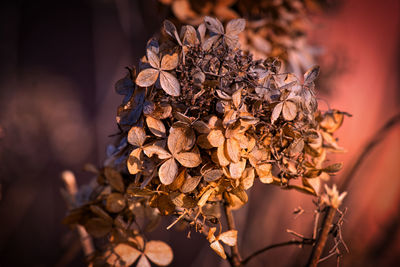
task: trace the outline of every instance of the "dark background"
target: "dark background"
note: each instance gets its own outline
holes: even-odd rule
[[[158,28],[167,13],[157,8],[156,1],[115,0],[81,1],[1,1],[0,6],[0,244],[0,266],[85,266],[76,235],[60,222],[66,213],[66,206],[60,194],[61,183],[60,174],[65,168],[74,171],[80,184],[88,183],[92,176],[82,171],[82,166],[88,162],[100,166],[105,158],[105,146],[113,140],[108,136],[116,132],[115,113],[121,99],[113,90],[114,83],[126,73],[124,67],[134,65],[143,54],[146,41]],[[399,1],[352,1],[346,1],[335,13],[317,18],[311,41],[325,48],[321,69],[332,67],[330,55],[340,55],[342,72],[329,82],[328,94],[322,95],[332,106],[353,113],[353,118],[347,119],[338,134],[341,145],[347,148],[349,153],[332,158],[345,162],[345,169],[333,181],[338,181],[344,176],[367,141],[389,117],[399,111]],[[344,266],[394,266],[400,264],[400,172],[398,167],[400,155],[399,126],[385,137],[381,144],[369,155],[350,185],[345,205],[348,209],[343,234],[351,253],[344,255]],[[284,232],[288,228],[307,234],[313,207],[310,199],[295,192],[283,192],[276,188],[257,185],[251,195],[249,204],[236,215],[242,236],[240,246],[245,256],[264,245],[287,240],[292,237]],[[172,245],[175,255],[173,266],[219,266],[221,262],[207,246],[206,241],[196,236],[187,241],[185,233],[161,231],[153,234],[154,238],[166,241]],[[300,264],[306,252],[294,247],[267,252],[253,261],[251,266],[288,266]],[[291,212],[299,205],[306,209],[306,214],[296,219]],[[320,265],[335,266],[335,259]]]

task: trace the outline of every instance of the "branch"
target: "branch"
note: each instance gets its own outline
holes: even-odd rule
[[[239,251],[237,243],[236,244],[236,245],[232,247],[231,248],[231,257],[229,257],[229,261],[231,265],[231,266],[238,267],[242,266],[241,260],[241,256]],[[224,207],[224,211],[227,219],[228,227],[229,230],[236,230],[236,228],[234,219],[231,208],[230,207],[228,203],[225,203]]]
[[[242,261],[242,264],[245,265],[253,258],[269,250],[274,248],[292,245],[311,245],[313,244],[315,240],[306,238],[302,239],[304,240],[293,240],[275,244],[270,245],[263,248],[253,253],[246,258]]]
[[[346,191],[346,190],[349,185],[355,174],[361,166],[363,162],[366,158],[369,153],[379,144],[390,131],[396,124],[400,123],[400,112],[391,118],[385,123],[383,127],[379,129],[366,145],[347,175],[344,178],[339,186],[340,192]]]
[[[62,193],[67,203],[68,208],[70,209],[76,206],[75,198],[78,191],[76,181],[74,174],[70,171],[64,171],[61,175],[62,180],[65,184],[65,189],[62,189]],[[76,225],[76,229],[79,235],[82,248],[87,259],[94,254],[94,249],[93,242],[90,236],[84,227],[80,225]],[[93,266],[90,263],[89,266]]]
[[[336,213],[336,208],[330,207],[328,207],[328,209],[326,213],[322,223],[322,227],[317,238],[315,245],[311,253],[310,257],[306,266],[314,267],[317,266],[326,243],[332,224],[333,219]]]

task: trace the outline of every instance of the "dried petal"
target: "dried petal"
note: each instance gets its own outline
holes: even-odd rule
[[[168,54],[163,57],[161,61],[161,70],[172,70],[176,68],[179,62],[178,54],[177,53],[173,53],[175,54],[169,55]]]
[[[202,160],[199,153],[189,152],[182,152],[175,155],[176,160],[183,166],[189,168],[194,168],[200,165],[202,161]]]
[[[215,241],[211,243],[210,246],[221,258],[226,259],[226,255],[224,250],[222,246],[218,241]]]
[[[140,148],[136,148],[138,149],[133,150],[130,154],[127,161],[127,167],[130,174],[136,174],[140,172],[142,168],[142,160],[143,162],[142,149]]]
[[[283,103],[282,102],[278,103],[274,108],[271,116],[271,123],[273,124],[279,117],[279,116],[281,113],[283,107]]]
[[[142,127],[134,126],[129,130],[127,137],[127,141],[131,144],[135,146],[139,147],[143,145],[146,139],[146,134]]]
[[[205,24],[209,31],[218,34],[224,34],[224,29],[222,23],[216,18],[214,18],[206,16],[204,19]]]
[[[109,167],[105,167],[104,172],[106,178],[110,185],[116,190],[120,192],[124,192],[124,184],[123,179],[120,173],[114,169]]]
[[[225,140],[225,138],[223,132],[220,130],[211,130],[211,132],[207,135],[207,139],[211,145],[211,146],[215,147],[219,147],[223,145]]]
[[[152,68],[149,68],[144,70],[139,73],[136,79],[136,84],[142,87],[146,87],[150,86],[154,84],[158,78],[160,71]]]
[[[226,154],[230,160],[230,161],[235,162],[235,163],[239,161],[241,157],[240,155],[240,151],[241,152],[239,143],[234,139],[232,138],[230,138],[226,140],[225,145],[225,150]]]
[[[120,243],[114,248],[114,252],[119,256],[122,261],[124,261],[125,265],[128,266],[134,263],[137,259],[142,253],[140,251],[133,247],[127,244]]]
[[[228,22],[228,23],[226,26],[226,34],[229,35],[237,35],[245,29],[246,23],[245,19],[239,18],[241,19],[234,19]]]
[[[290,121],[294,119],[297,115],[297,106],[294,102],[290,101],[285,101],[283,105],[282,112],[282,114],[285,120]]]
[[[229,166],[229,170],[230,174],[233,179],[237,179],[241,178],[242,174],[245,169],[246,165],[246,159],[243,159],[235,163],[233,161]]]
[[[161,120],[156,119],[152,117],[148,116],[146,119],[146,123],[148,127],[153,134],[158,137],[165,138],[166,136],[166,130],[164,125]]]
[[[162,164],[158,172],[159,177],[162,184],[168,185],[172,183],[175,179],[177,175],[178,171],[178,167],[175,160],[172,157]]]
[[[173,253],[171,248],[165,243],[161,241],[156,241],[152,240],[152,241],[147,242],[145,247],[144,254],[154,263],[159,266],[166,266],[170,264],[172,262],[173,258]]]
[[[161,147],[160,147],[156,145],[151,145],[143,148],[144,153],[149,157],[151,157],[155,154],[157,155],[159,159],[167,159],[173,156],[167,151]]]
[[[163,90],[168,94],[172,96],[179,96],[180,94],[180,86],[179,82],[175,76],[165,71],[161,71],[160,74],[160,83]]]
[[[181,192],[183,193],[187,193],[191,192],[196,188],[199,183],[201,179],[201,176],[196,176],[192,177],[188,175],[188,176],[185,181],[181,188]]]
[[[222,177],[223,173],[223,171],[219,169],[211,169],[213,170],[206,171],[203,176],[205,181],[210,182],[214,181]]]
[[[160,68],[160,60],[158,56],[150,49],[147,49],[147,58],[149,62],[149,63],[153,68],[158,69]]]
[[[108,195],[106,203],[106,208],[109,212],[114,213],[118,213],[122,211],[125,207],[126,203],[123,195],[119,193],[110,193],[112,194]]]
[[[229,230],[219,235],[218,239],[225,243],[226,244],[230,246],[235,246],[237,242],[237,230]]]

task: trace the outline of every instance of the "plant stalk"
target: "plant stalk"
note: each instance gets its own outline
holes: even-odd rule
[[[231,248],[231,256],[229,259],[230,264],[235,267],[239,267],[243,266],[241,262],[241,256],[238,247],[237,242],[236,245],[232,247]],[[227,202],[224,206],[224,211],[227,219],[228,229],[231,230],[236,230],[235,222],[234,219],[231,208]]]
[[[332,224],[332,222],[336,213],[336,209],[332,207],[328,207],[328,210],[325,215],[323,220],[322,227],[318,234],[317,239],[312,251],[308,262],[306,266],[313,267],[317,266],[323,251],[330,231]]]

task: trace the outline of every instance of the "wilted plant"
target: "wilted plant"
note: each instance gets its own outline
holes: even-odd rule
[[[301,80],[291,73],[282,72],[282,63],[277,59],[254,60],[251,54],[245,53],[239,48],[239,33],[245,29],[245,19],[230,20],[225,28],[217,18],[205,17],[204,22],[196,28],[190,25],[182,26],[180,33],[170,21],[165,21],[161,35],[149,41],[138,70],[130,69],[128,74],[116,84],[116,92],[125,96],[122,105],[118,108],[117,121],[120,129],[118,145],[109,149],[109,156],[102,171],[94,171],[99,175],[96,183],[86,191],[81,189],[76,207],[66,219],[66,223],[83,225],[92,236],[99,239],[97,252],[89,260],[97,265],[132,265],[139,258],[137,266],[150,266],[149,260],[162,267],[172,262],[172,251],[167,244],[160,241],[146,241],[144,234],[156,227],[161,215],[176,217],[168,229],[177,224],[188,229],[203,233],[214,251],[235,266],[247,263],[249,259],[242,260],[237,245],[238,232],[235,228],[231,210],[239,208],[248,201],[247,191],[253,187],[255,180],[285,189],[292,189],[319,197],[321,180],[325,181],[343,166],[339,163],[327,166],[323,163],[328,152],[342,151],[332,134],[342,124],[344,113],[336,110],[318,111],[314,83],[320,68],[314,67],[307,71]],[[318,210],[322,212],[324,205],[335,212],[342,198],[334,188],[321,198]],[[316,236],[302,241],[317,245],[321,243]],[[232,246],[232,253],[228,254],[223,245]],[[227,218],[227,224],[222,217],[222,210]]]
[[[183,24],[197,25],[201,24],[205,16],[214,16],[223,22],[227,22],[232,19],[243,18],[247,20],[247,27],[239,36],[240,45],[242,50],[251,53],[254,59],[265,59],[268,57],[279,57],[284,64],[284,69],[292,72],[298,76],[304,71],[315,64],[315,58],[318,53],[318,49],[308,43],[307,35],[312,27],[309,20],[312,13],[321,13],[321,10],[327,5],[326,1],[316,0],[222,0],[207,0],[203,1],[189,0],[158,0],[163,6],[167,6],[172,14],[174,19]]]

